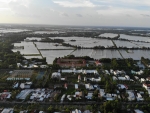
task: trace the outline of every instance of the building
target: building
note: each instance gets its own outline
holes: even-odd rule
[[[3,109],[4,110],[0,113],[13,113],[13,108],[7,108]]]
[[[135,100],[135,96],[133,91],[132,90],[128,90],[126,91],[128,95],[128,100],[131,101]]]
[[[70,59],[60,58],[58,59],[57,60],[57,64],[61,67],[82,67],[86,66],[86,61],[83,59]]]
[[[28,82],[24,83],[21,83],[20,86],[21,89],[29,89],[31,87],[32,83],[33,82]]]
[[[102,66],[102,65],[99,61],[95,61],[95,65],[98,66]]]
[[[138,109],[135,109],[134,112],[137,113],[144,113],[144,112]]]
[[[30,80],[31,76],[32,76],[33,72],[32,70],[15,70],[9,75],[11,76],[6,79],[9,80],[25,80],[23,79],[27,80]]]
[[[89,84],[85,84],[85,88],[89,90],[93,90],[94,89],[93,84],[92,86],[89,82]]]
[[[150,77],[148,77],[147,76],[146,81],[150,81]]]
[[[55,79],[53,78],[61,79],[61,74],[59,72],[56,72],[52,73],[51,79],[52,78]]]
[[[139,93],[138,92],[136,97],[137,101],[143,101],[144,100],[141,94]]]
[[[78,84],[75,84],[75,89],[78,89]]]
[[[146,90],[150,89],[150,84],[148,84],[144,83],[143,86]]]

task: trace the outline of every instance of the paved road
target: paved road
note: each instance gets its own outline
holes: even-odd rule
[[[28,105],[34,103],[38,103],[42,105],[94,105],[95,104],[100,105],[104,103],[105,102],[89,102],[91,101],[83,102],[61,102],[63,103],[59,102],[9,102],[7,101],[3,102],[5,101],[0,101],[0,104],[7,105],[16,105],[14,104]],[[149,104],[149,102],[121,102],[123,106],[124,105],[135,104],[136,106],[136,104],[140,105]]]

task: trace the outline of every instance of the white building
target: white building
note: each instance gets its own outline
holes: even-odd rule
[[[85,96],[85,98],[90,99],[92,99],[93,94],[94,93],[90,92],[86,95],[88,96]]]
[[[128,95],[128,100],[131,101],[135,100],[135,96],[132,90],[127,90],[127,92],[129,96]]]
[[[99,89],[99,93],[101,97],[104,97],[105,93],[104,89]]]
[[[89,84],[85,84],[85,88],[89,90],[93,90],[94,89],[93,85]]]
[[[13,108],[4,108],[2,112],[0,113],[13,113]]]
[[[21,83],[20,86],[21,89],[29,89],[31,87],[32,83],[33,82],[28,82],[24,83]]]
[[[144,113],[144,112],[138,109],[135,109],[134,112],[137,113]]]
[[[75,89],[78,89],[78,84],[75,84]]]
[[[137,101],[143,101],[144,100],[141,94],[139,93],[138,92],[136,97]]]
[[[150,89],[150,84],[148,84],[144,83],[143,86],[146,90]]]

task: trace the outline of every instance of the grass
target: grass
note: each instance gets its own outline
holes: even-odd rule
[[[67,88],[66,93],[68,95],[72,95],[72,92],[74,95],[75,89],[73,86],[68,86],[68,90]]]
[[[6,71],[2,71],[4,70],[0,71],[0,78],[1,80],[5,80],[9,75],[10,74]]]

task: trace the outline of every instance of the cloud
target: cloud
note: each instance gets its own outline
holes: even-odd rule
[[[76,14],[77,17],[84,17],[80,14]]]
[[[127,17],[133,17],[129,14],[126,14]]]
[[[66,13],[62,12],[58,13],[60,14],[60,16],[68,17],[69,15]]]
[[[70,7],[71,9],[71,7],[75,8],[80,7],[93,7],[97,6],[95,5],[91,2],[88,0],[69,0],[71,1],[67,0],[63,1],[65,0],[61,1],[63,0],[59,1],[61,0],[53,0],[54,3],[64,7]]]
[[[144,17],[150,17],[150,15],[146,14],[140,14]]]

